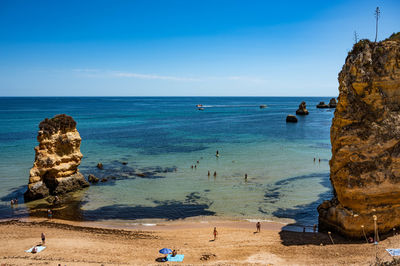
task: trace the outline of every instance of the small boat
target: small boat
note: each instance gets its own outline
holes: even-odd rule
[[[261,106],[260,104],[260,109],[266,108],[268,106],[264,104],[262,104]]]
[[[197,109],[203,111],[205,109],[201,107]]]
[[[197,104],[196,107],[203,107],[203,105],[201,104]]]

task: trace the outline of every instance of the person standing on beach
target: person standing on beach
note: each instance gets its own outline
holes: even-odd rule
[[[219,151],[217,149],[216,153],[216,157],[219,157]]]
[[[214,172],[214,177],[218,176],[217,175],[217,172],[215,170]]]
[[[218,233],[216,229],[216,227],[214,227],[213,235],[214,237],[214,242],[216,240]]]
[[[45,243],[45,234],[43,233],[41,233],[42,245],[46,244]]]
[[[51,219],[52,219],[52,211],[49,209],[48,208],[47,215],[48,213],[48,218]]]
[[[257,233],[260,233],[261,227],[261,226],[260,222],[257,222],[256,225]]]
[[[210,171],[208,171],[208,178],[210,175]]]

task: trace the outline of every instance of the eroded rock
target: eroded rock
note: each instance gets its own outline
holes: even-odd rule
[[[329,104],[329,108],[336,108],[337,104],[337,102],[335,98],[331,98]]]
[[[328,108],[330,107],[326,104],[324,103],[326,102],[322,101],[315,107],[320,108],[322,109],[323,108]]]
[[[46,197],[50,195],[62,194],[88,186],[88,183],[78,169],[82,156],[80,149],[81,138],[76,128],[76,123],[73,118],[64,114],[60,114],[50,119],[43,120],[39,125],[39,129],[37,139],[39,144],[35,149],[35,161],[30,173],[28,188],[24,195],[25,201],[29,201]]]
[[[354,45],[353,49],[349,54],[339,76],[339,98],[331,128],[332,158],[330,162],[330,177],[334,190],[334,198],[321,204],[318,208],[320,228],[334,230],[351,237],[363,237],[363,227],[367,235],[372,235],[374,231],[373,215],[376,215],[378,229],[381,234],[391,231],[395,227],[400,226],[400,39],[391,38],[378,43],[363,40]]]
[[[304,101],[303,100],[299,106],[298,110],[296,110],[296,115],[308,115],[309,113],[307,109],[306,108],[306,102]]]
[[[297,123],[298,121],[297,117],[293,115],[288,115],[286,118],[286,122]]]
[[[99,178],[93,175],[94,174],[89,174],[88,177],[88,181],[91,183],[98,183],[99,182]]]

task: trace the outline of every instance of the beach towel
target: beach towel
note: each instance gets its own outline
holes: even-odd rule
[[[387,252],[392,256],[400,256],[400,249],[386,249]]]
[[[42,251],[47,247],[43,246],[36,246],[37,252],[38,253]],[[24,252],[32,253],[32,249],[35,247],[33,247],[29,249]]]
[[[184,258],[184,255],[180,254],[178,254],[174,257],[173,258],[171,254],[170,253],[167,257],[168,261],[178,262],[182,262]]]

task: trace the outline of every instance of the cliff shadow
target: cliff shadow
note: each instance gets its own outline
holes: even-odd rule
[[[298,246],[299,245],[319,245],[317,246],[323,245],[346,244],[366,244],[366,241],[361,239],[361,240],[348,239],[340,235],[333,232],[331,233],[332,241],[327,233],[322,233],[318,232],[314,233],[310,232],[303,232],[289,231],[282,228],[282,231],[279,232],[280,237],[283,245],[288,246],[294,245]],[[333,244],[332,242],[333,239]]]
[[[312,179],[327,190],[317,195],[318,199],[307,204],[302,204],[289,208],[279,208],[271,213],[272,215],[279,218],[288,218],[294,220],[294,222],[283,227],[279,234],[283,245],[328,245],[332,244],[332,241],[327,233],[321,233],[317,232],[313,233],[314,225],[318,225],[318,215],[317,208],[324,200],[328,200],[332,198],[333,192],[329,177],[329,172],[324,173],[315,173],[291,177],[277,182],[270,186],[267,190],[264,197],[264,201],[272,205],[281,199],[281,191],[288,187],[292,187],[293,182],[308,182]],[[331,236],[335,244],[352,243],[365,243],[365,240],[352,240],[345,238],[338,234],[332,232]],[[268,214],[260,208],[259,211],[266,214]]]
[[[111,219],[131,220],[144,219],[158,219],[175,220],[198,216],[211,216],[216,213],[208,210],[213,203],[209,199],[202,196],[197,192],[189,193],[183,201],[171,200],[162,201],[152,200],[152,203],[156,206],[146,206],[140,205],[132,206],[120,204],[115,204],[101,207],[89,210],[81,209],[85,203],[83,190],[70,194],[62,199],[60,203],[55,204],[42,201],[29,207],[29,215],[36,217],[47,217],[47,210],[51,209],[53,214],[53,218],[66,220],[79,221],[95,221]]]

